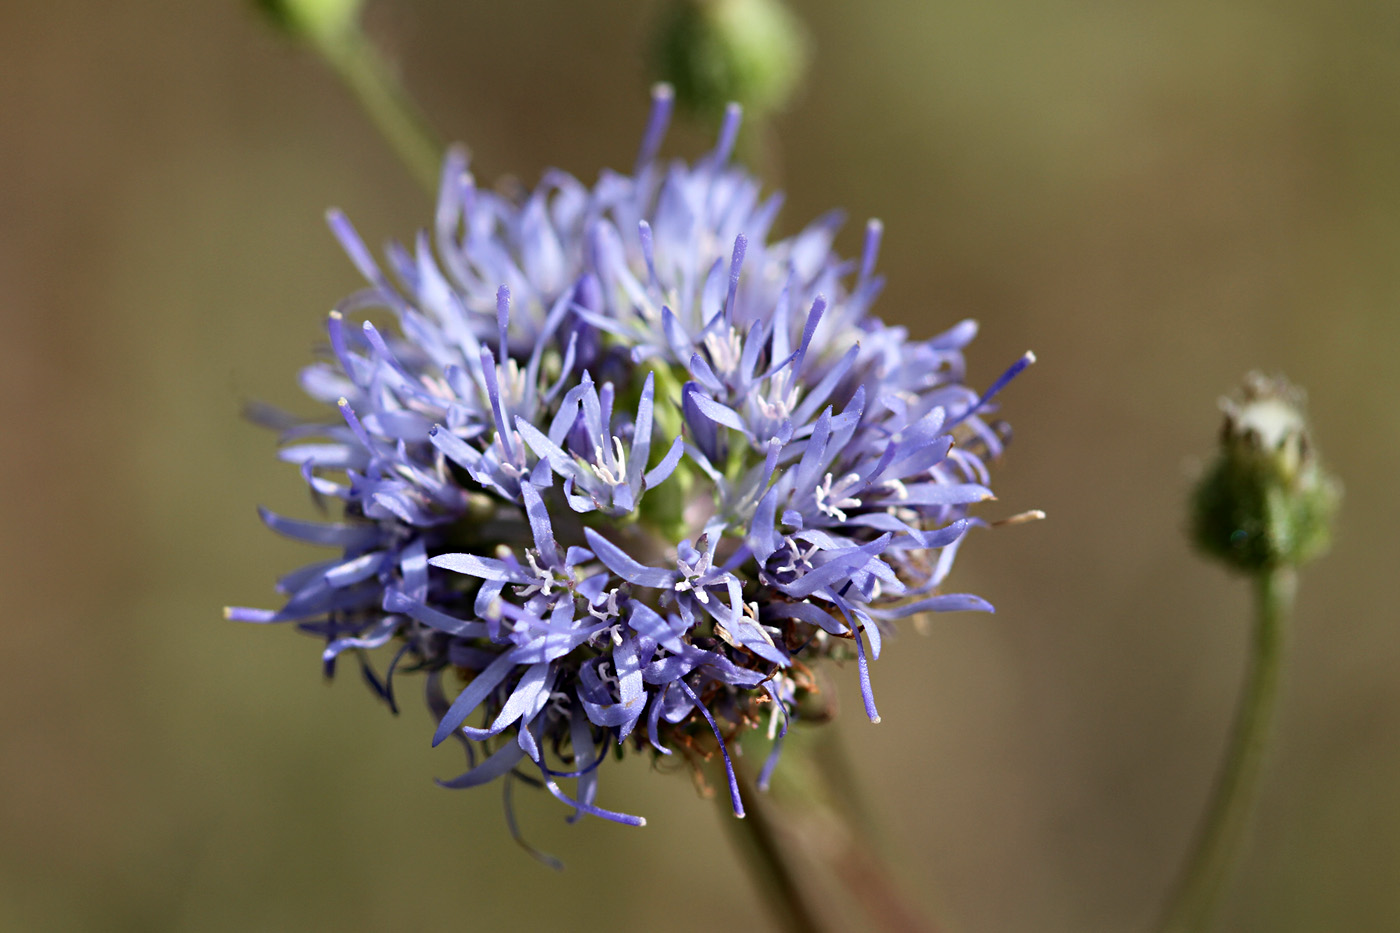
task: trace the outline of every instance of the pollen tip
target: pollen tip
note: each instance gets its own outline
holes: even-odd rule
[[[329,313],[328,317],[332,320],[338,321],[343,319],[343,314],[339,310],[333,309]]]
[[[1019,513],[991,523],[993,527],[1017,525],[1042,520],[1046,518],[1046,512],[1036,509]]]
[[[878,724],[883,720],[878,714],[870,718],[870,722],[873,724]]]
[[[1036,354],[1032,351],[1028,350],[1023,357],[1028,365],[1036,362],[1037,360]]]

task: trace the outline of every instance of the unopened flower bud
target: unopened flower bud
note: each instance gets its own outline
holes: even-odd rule
[[[1193,538],[1202,549],[1243,571],[1254,572],[1278,566],[1298,566],[1325,551],[1329,541],[1330,525],[1341,495],[1339,483],[1324,471],[1311,441],[1305,416],[1303,392],[1281,377],[1271,378],[1255,373],[1248,374],[1237,398],[1221,400],[1225,416],[1219,457],[1203,476],[1194,493]]]
[[[673,85],[678,104],[689,111],[717,117],[730,102],[738,102],[753,117],[781,109],[790,99],[805,70],[808,53],[808,39],[800,21],[778,0],[667,0],[653,38],[653,69],[658,79]]]

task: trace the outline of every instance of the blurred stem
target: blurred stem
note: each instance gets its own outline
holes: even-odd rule
[[[405,166],[430,194],[437,190],[444,148],[416,105],[399,82],[392,69],[359,26],[357,21],[333,34],[316,39],[313,45],[353,94],[378,131],[394,150]]]
[[[734,819],[726,795],[716,794],[725,812],[725,819],[761,877],[764,890],[778,896],[768,901],[786,930],[821,930],[815,917],[832,915],[806,899],[799,880],[808,876],[807,892],[813,891],[812,862],[821,867],[820,881],[834,875],[851,899],[867,913],[875,928],[894,933],[935,933],[937,928],[926,921],[901,890],[891,869],[869,837],[867,816],[852,803],[860,798],[849,785],[853,776],[832,726],[790,728],[772,791],[758,791],[748,770],[747,759],[762,760],[759,741],[745,741],[746,754],[734,756],[734,766],[747,814],[745,820]]]
[[[839,835],[844,845],[830,856],[831,864],[850,896],[864,908],[880,928],[892,933],[937,933],[939,927],[928,920],[907,899],[887,861],[881,855],[874,836],[875,820],[861,803],[856,774],[837,732],[831,728],[821,729],[813,761],[830,794],[844,801]]]
[[[1287,630],[1296,591],[1296,571],[1291,567],[1276,567],[1260,570],[1254,578],[1256,613],[1248,678],[1236,717],[1230,744],[1193,851],[1180,876],[1161,925],[1162,933],[1185,933],[1207,929],[1250,822],[1257,794],[1258,778],[1265,755],[1285,653]]]
[[[739,756],[732,761],[746,813],[742,820],[734,816],[728,794],[715,794],[723,819],[750,866],[759,876],[757,883],[761,893],[773,895],[763,898],[782,929],[795,933],[813,933],[822,929],[817,922],[812,909],[804,897],[794,866],[785,858],[783,841],[779,838],[769,803],[762,799],[745,762]]]

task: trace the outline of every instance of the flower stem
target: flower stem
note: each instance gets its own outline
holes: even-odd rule
[[[892,868],[872,842],[868,818],[855,803],[859,798],[852,785],[853,777],[831,726],[806,729],[800,726],[789,729],[782,761],[770,790],[759,792],[749,771],[749,759],[765,757],[764,741],[753,732],[745,737],[743,754],[731,756],[747,815],[743,820],[734,819],[727,794],[717,794],[725,822],[756,872],[761,892],[784,930],[822,930],[817,918],[838,917],[830,911],[841,898],[832,892],[841,888],[866,914],[870,928],[893,933],[936,933],[939,927],[925,919],[898,885]],[[840,925],[837,919],[826,919],[827,926]]]
[[[391,68],[356,22],[349,27],[315,41],[314,46],[351,92],[382,136],[391,146],[413,176],[432,194],[437,190],[444,148],[420,111],[396,78]]]
[[[839,735],[834,729],[819,729],[812,742],[811,759],[828,796],[845,802],[839,809],[839,825],[828,828],[825,834],[838,843],[827,856],[828,862],[851,897],[858,902],[877,927],[890,933],[937,933],[942,928],[933,918],[927,917],[909,900],[889,862],[882,856],[876,843],[874,818],[862,805],[856,775]]]
[[[779,836],[771,806],[758,791],[747,766],[740,758],[732,761],[746,812],[744,819],[734,818],[727,793],[714,795],[721,809],[723,822],[729,827],[737,845],[744,854],[750,866],[758,874],[760,891],[771,896],[763,898],[781,928],[792,933],[816,933],[821,930],[812,907],[807,901],[794,868],[784,856],[784,842]]]
[[[1256,610],[1249,672],[1226,757],[1192,853],[1180,877],[1160,928],[1165,933],[1206,930],[1249,825],[1257,793],[1258,779],[1267,746],[1285,652],[1288,623],[1296,590],[1296,572],[1291,566],[1261,568],[1254,577]]]

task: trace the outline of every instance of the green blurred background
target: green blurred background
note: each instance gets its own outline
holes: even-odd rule
[[[848,670],[842,730],[905,882],[969,931],[1121,931],[1147,928],[1186,846],[1221,750],[1243,669],[1248,587],[1192,555],[1182,534],[1184,497],[1219,427],[1215,400],[1250,367],[1283,372],[1309,388],[1318,442],[1348,489],[1334,551],[1304,576],[1290,669],[1252,843],[1222,911],[1222,930],[1400,930],[1400,632],[1387,586],[1400,551],[1400,6],[1384,1],[872,4],[827,0],[798,5],[815,41],[815,65],[800,101],[773,127],[788,232],[836,204],[852,214],[840,248],[854,253],[865,216],[886,221],[884,314],[925,336],[967,315],[983,322],[969,365],[983,385],[1028,347],[1042,360],[1003,396],[1018,435],[998,477],[996,515],[1040,506],[1050,521],[980,534],[963,550],[955,584],[993,600],[998,614],[947,616],[894,642],[873,670],[884,724],[866,723]],[[511,844],[496,791],[441,791],[430,780],[461,770],[456,749],[429,749],[430,721],[405,681],[405,714],[392,718],[352,676],[322,684],[316,643],[292,632],[222,622],[223,604],[275,605],[274,576],[314,555],[258,524],[255,504],[310,515],[301,479],[274,459],[274,438],[239,418],[251,398],[307,411],[294,382],[333,302],[360,283],[321,221],[327,205],[343,207],[371,242],[412,235],[431,207],[324,67],[266,30],[239,2],[6,2],[0,5],[0,515],[5,620],[0,631],[0,930],[710,929],[766,922],[708,801],[640,760],[608,769],[599,802],[648,816],[647,828],[563,824],[564,808],[540,794],[517,795],[526,834],[569,864],[558,877]],[[474,147],[478,177],[534,179],[551,164],[591,181],[602,166],[630,167],[645,113],[646,2],[384,0],[370,7],[370,24],[441,131]],[[667,151],[694,155],[705,137],[682,130]]]

